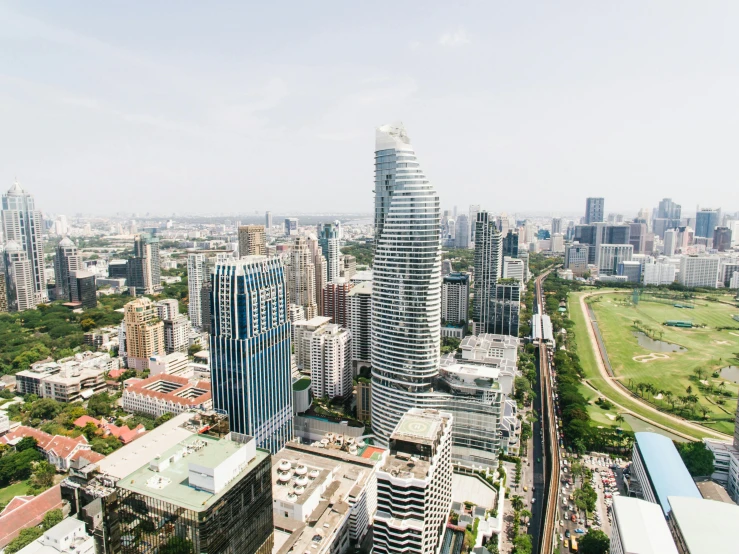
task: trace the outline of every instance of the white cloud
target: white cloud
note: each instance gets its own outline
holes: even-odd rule
[[[458,26],[455,30],[446,32],[439,38],[439,45],[453,47],[469,44],[471,42],[465,29],[461,26]]]
[[[413,41],[409,42],[409,48],[412,50],[418,50],[421,46],[421,42],[417,41]]]

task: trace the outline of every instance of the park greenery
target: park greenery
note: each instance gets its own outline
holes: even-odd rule
[[[458,272],[467,272],[474,264],[474,250],[465,248],[444,248],[442,251],[442,259],[451,261],[453,271]]]
[[[73,312],[68,308],[57,302],[38,306],[37,309],[11,314],[0,314],[0,374],[14,374],[29,367],[32,363],[49,358],[58,359],[72,355],[77,351],[87,349],[84,345],[84,333],[99,326],[118,325],[122,319],[122,313],[115,311],[123,306],[130,298],[126,296],[113,295],[100,297],[97,308],[87,310],[80,314]]]
[[[728,366],[739,365],[739,352],[736,335],[739,331],[739,323],[732,318],[737,308],[732,302],[716,302],[716,296],[693,295],[686,299],[685,293],[670,293],[666,291],[658,294],[642,294],[639,302],[634,302],[632,294],[607,293],[590,297],[588,301],[596,317],[614,375],[636,396],[663,411],[698,422],[728,435],[733,433],[738,388],[736,383],[722,377],[721,370]],[[681,320],[693,322],[693,328],[674,327],[663,325],[667,320]]]
[[[372,265],[374,256],[374,246],[372,242],[360,242],[348,241],[341,249],[342,254],[355,256],[356,262],[358,266],[366,266],[370,267]]]

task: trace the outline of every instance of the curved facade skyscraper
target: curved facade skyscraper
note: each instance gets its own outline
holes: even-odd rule
[[[439,197],[423,173],[403,126],[387,125],[377,129],[375,161],[375,253],[373,269],[371,362],[372,366],[372,428],[378,441],[386,444],[402,415],[412,407],[435,407],[438,396],[433,392],[432,383],[439,370],[441,310],[441,258]]]

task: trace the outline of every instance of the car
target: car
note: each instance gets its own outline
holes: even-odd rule
[[[565,532],[565,537],[569,538],[571,534],[570,530],[568,528]]]
[[[585,532],[585,530],[581,528],[576,528],[575,531],[575,533],[580,534],[584,534]]]
[[[566,549],[570,548],[569,547],[569,541],[566,539],[564,539],[563,543],[563,547]]]
[[[535,497],[532,497],[531,501],[532,505],[535,501]]]
[[[523,489],[524,492],[527,492],[528,491],[528,487],[526,486],[524,486]]]
[[[537,457],[537,463],[541,463],[541,458],[539,457]]]

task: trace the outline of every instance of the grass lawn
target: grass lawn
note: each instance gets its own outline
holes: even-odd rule
[[[688,386],[700,400],[693,414],[686,410],[680,414],[699,420],[702,416],[699,406],[708,408],[706,425],[716,430],[729,434],[733,433],[738,386],[730,381],[710,375],[728,365],[739,365],[739,337],[729,333],[739,333],[739,323],[730,317],[739,311],[735,306],[697,300],[694,309],[679,309],[670,304],[642,300],[638,305],[631,305],[629,294],[608,294],[591,303],[615,374],[621,382],[633,389],[639,383],[650,383],[662,391],[670,391],[675,397],[687,395]],[[676,352],[659,352],[639,345],[633,325],[635,320],[657,332],[663,342],[681,346],[686,350]],[[702,386],[694,372],[698,367],[704,371],[702,378],[718,389],[719,383],[724,382],[723,388],[731,393],[732,398],[724,398]],[[705,328],[685,328],[667,327],[661,324],[668,320],[684,320],[699,324],[706,324]],[[653,404],[669,410],[671,406],[665,399],[657,400],[647,397]],[[641,362],[639,357],[657,353],[661,358]],[[716,331],[718,326],[733,326],[732,330]],[[723,398],[725,403],[721,406],[716,403]]]
[[[13,497],[18,496],[22,496],[28,494],[28,486],[25,481],[21,482],[15,483],[4,488],[0,488],[0,506],[5,506],[11,501]]]
[[[693,429],[676,423],[671,420],[646,410],[626,393],[622,394],[612,389],[608,383],[601,377],[596,364],[596,355],[589,338],[585,320],[579,305],[580,298],[593,291],[589,290],[570,294],[568,300],[569,306],[568,310],[569,316],[575,325],[574,330],[577,346],[577,353],[583,370],[585,379],[605,397],[650,420],[700,440],[704,435]],[[594,408],[590,406],[589,411],[592,417]],[[590,398],[586,391],[582,391],[586,398]],[[596,405],[595,409],[601,410]]]

